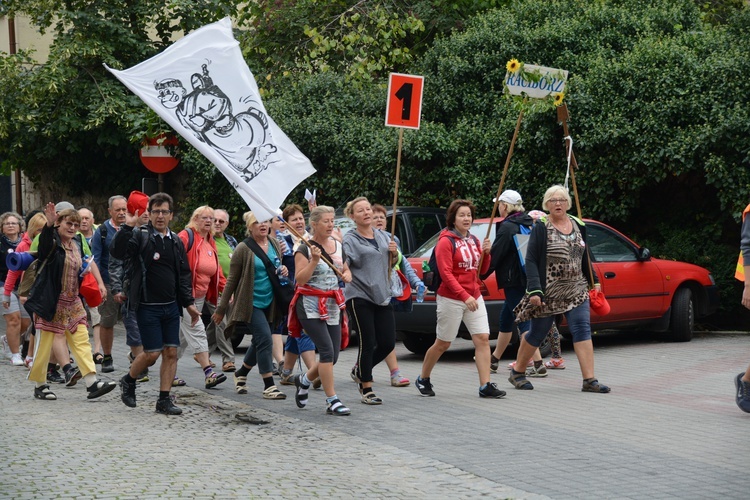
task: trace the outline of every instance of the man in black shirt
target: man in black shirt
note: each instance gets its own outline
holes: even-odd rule
[[[148,205],[150,223],[137,230],[132,229],[138,224],[138,213],[127,216],[126,223],[116,235],[110,247],[111,256],[120,259],[131,259],[130,282],[127,305],[136,313],[144,351],[135,358],[128,373],[120,379],[122,402],[131,408],[136,406],[136,377],[146,368],[153,365],[161,354],[160,393],[156,406],[156,412],[171,415],[179,415],[183,411],[171,401],[170,392],[176,371],[181,308],[186,308],[195,325],[200,319],[200,313],[195,306],[192,291],[191,275],[185,250],[177,235],[169,229],[168,224],[172,220],[173,200],[167,193],[157,193],[150,197]]]

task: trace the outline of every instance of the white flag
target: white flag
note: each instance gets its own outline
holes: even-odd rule
[[[280,214],[279,208],[290,192],[303,180],[315,172],[315,168],[267,114],[260,97],[256,82],[243,58],[237,41],[232,34],[230,18],[205,26],[181,39],[161,53],[127,70],[119,71],[106,67],[114,75],[216,166],[239,193],[261,222]]]

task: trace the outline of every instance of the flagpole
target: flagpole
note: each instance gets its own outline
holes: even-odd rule
[[[276,216],[280,221],[284,223],[286,228],[295,236],[300,240],[306,244],[310,249],[312,246],[308,240],[301,235],[288,224],[286,222],[281,215]],[[321,254],[320,257],[339,277],[343,279],[343,273],[331,262],[327,258]]]

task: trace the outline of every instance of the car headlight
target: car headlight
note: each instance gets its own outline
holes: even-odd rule
[[[709,278],[711,282],[712,285],[716,285],[715,281],[711,273],[709,273]]]

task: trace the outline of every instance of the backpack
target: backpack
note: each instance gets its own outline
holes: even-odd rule
[[[422,280],[428,290],[436,293],[442,281],[442,279],[439,273],[436,255],[435,247],[427,264],[428,264],[429,270],[425,270]],[[452,246],[452,252],[455,252],[455,240],[451,237],[450,239]]]
[[[193,246],[194,240],[194,234],[192,229],[191,228],[187,228],[184,230],[186,230],[188,237],[188,244],[186,249],[186,253],[190,253],[189,252]]]

